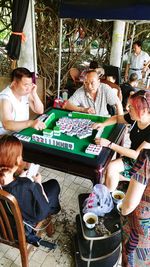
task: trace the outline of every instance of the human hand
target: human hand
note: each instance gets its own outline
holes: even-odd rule
[[[94,139],[96,145],[100,145],[100,138],[98,137]]]
[[[104,127],[102,123],[94,123],[92,126],[93,129],[97,129],[97,130]]]
[[[124,79],[125,82],[129,81],[128,80],[128,74],[125,74]]]
[[[31,95],[34,97],[35,94],[37,94],[37,85],[33,83],[32,84]]]
[[[35,182],[41,184],[42,179],[41,174],[38,173],[36,176],[32,176],[32,177],[34,181]]]
[[[42,130],[46,128],[45,123],[37,119],[35,120],[33,120],[31,127],[37,130]]]
[[[86,113],[91,114],[95,114],[96,113],[94,108],[88,107],[89,108],[85,108],[84,111]]]
[[[108,139],[102,138],[97,138],[99,137],[95,138],[95,142],[97,146],[98,145],[105,147],[108,147],[110,145],[110,141]]]
[[[144,66],[146,67],[143,67],[142,72],[146,72],[148,70],[148,66]]]

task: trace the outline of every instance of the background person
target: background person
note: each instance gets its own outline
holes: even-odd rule
[[[97,69],[98,67],[98,62],[93,60],[93,61],[90,62],[89,67],[86,68],[82,70],[80,74],[79,79],[80,82],[84,82],[85,78],[86,75],[88,71]]]
[[[31,127],[36,129],[41,130],[45,128],[45,124],[38,119],[34,120],[29,120],[29,107],[34,112],[38,114],[42,114],[44,110],[44,107],[37,93],[37,87],[32,81],[32,73],[28,69],[24,68],[15,68],[12,73],[12,81],[10,86],[9,86],[0,93],[0,135],[6,134],[6,133],[14,131],[19,131],[25,128]]]
[[[143,149],[140,153],[138,158],[135,163],[131,172],[132,175],[126,195],[123,201],[121,212],[125,216],[121,216],[122,232],[123,239],[122,242],[123,253],[122,254],[122,267],[141,266],[149,266],[150,262],[150,149]]]
[[[130,93],[135,92],[138,90],[136,89],[138,85],[138,75],[136,73],[132,73],[129,77],[129,78],[128,82],[126,82],[121,85],[120,86],[122,93],[123,100],[122,98],[123,109],[126,110],[126,107],[128,99],[130,95]]]
[[[111,76],[113,75],[107,76],[105,78],[105,74],[103,79],[103,76],[101,79],[101,83],[103,83],[107,84],[113,89],[114,89],[117,95],[120,100],[121,102],[122,100],[122,94],[120,86],[117,84],[116,83],[116,76]]]
[[[99,76],[99,74],[95,71],[88,71],[85,77],[84,84],[84,85],[75,91],[75,92],[68,100],[65,104],[63,108],[69,110],[87,113],[100,115],[104,116],[108,116],[109,114],[107,108],[107,104],[116,106],[117,114],[123,114],[123,110],[121,102],[113,90],[110,89],[108,85],[100,83]]]
[[[125,71],[125,81],[127,81],[129,76],[133,73],[136,73],[138,76],[138,80],[142,80],[142,73],[146,71],[147,71],[149,65],[150,57],[145,51],[142,51],[141,47],[142,45],[140,41],[135,41],[133,44],[133,52],[131,54],[130,58],[128,59]]]
[[[140,152],[144,148],[150,148],[150,92],[141,90],[130,96],[128,103],[129,103],[128,108],[128,113],[124,115],[116,115],[110,118],[103,123],[95,123],[93,126],[94,129],[96,129],[117,123],[131,124],[130,135],[131,144],[130,148],[124,147],[111,142],[107,139],[103,138],[96,138],[95,143],[105,147],[108,147],[123,156],[110,162],[106,169],[105,182],[106,186],[108,187],[111,192],[115,190],[118,185],[119,180],[122,181],[130,179],[130,170],[132,167]]]

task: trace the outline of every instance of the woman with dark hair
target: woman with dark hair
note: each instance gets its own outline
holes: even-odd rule
[[[34,226],[40,221],[44,219],[49,215],[59,213],[60,209],[59,199],[60,187],[57,181],[53,179],[49,180],[45,183],[41,183],[41,176],[42,175],[38,174],[34,177],[33,176],[34,182],[32,182],[29,178],[25,177],[17,177],[14,175],[22,162],[22,150],[23,148],[21,143],[16,137],[12,136],[4,135],[0,140],[0,185],[2,189],[6,191],[15,196],[19,204],[22,214],[24,221],[29,224]]]
[[[122,242],[122,266],[125,267],[139,266],[141,267],[150,266],[150,149],[145,149],[140,152],[139,156],[134,165],[131,171],[132,176],[129,185],[125,198],[124,198],[121,211],[123,216],[121,216],[122,234],[123,239]]]
[[[95,140],[96,144],[106,147],[110,148],[121,155],[121,157],[117,159],[110,162],[108,166],[106,171],[105,182],[106,186],[108,187],[110,191],[114,191],[117,186],[119,181],[130,180],[130,171],[141,150],[145,148],[150,148],[150,92],[148,91],[141,90],[130,96],[128,103],[128,113],[124,115],[117,115],[110,118],[103,123],[95,123],[93,126],[94,129],[99,129],[99,128],[118,123],[131,124],[130,132],[130,136],[131,144],[130,148],[123,147],[111,142],[107,139],[103,138],[96,138]]]

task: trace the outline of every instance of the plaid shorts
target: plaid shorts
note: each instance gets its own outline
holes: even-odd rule
[[[135,162],[135,160],[127,157],[122,157],[122,159],[124,166],[124,171],[120,173],[122,175],[126,178],[130,179],[131,177],[131,172],[130,172]]]

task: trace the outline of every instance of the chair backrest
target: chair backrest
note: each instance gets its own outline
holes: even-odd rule
[[[0,243],[3,243],[17,248],[20,250],[22,265],[24,267],[28,267],[28,256],[26,240],[24,228],[23,221],[21,213],[20,208],[16,199],[16,198],[7,192],[1,189],[0,190]],[[14,231],[14,227],[16,229],[17,237]]]

